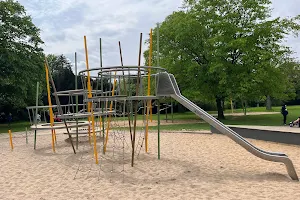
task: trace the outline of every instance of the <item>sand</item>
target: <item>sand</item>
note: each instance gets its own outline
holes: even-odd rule
[[[173,123],[171,119],[165,120],[165,119],[160,121],[160,125],[165,125],[182,124],[192,124],[201,123],[205,123],[204,121],[199,119],[200,120],[173,120]],[[137,126],[145,126],[146,122],[147,121],[140,120],[136,120]],[[152,123],[149,119],[148,126],[157,126],[157,120],[153,120]],[[112,123],[117,124],[120,126],[122,126],[124,125],[124,121],[115,121]],[[125,121],[125,124],[128,125],[128,121]]]
[[[161,133],[161,159],[157,160],[157,134],[153,132],[149,134],[149,152],[145,153],[144,146],[135,160],[135,166],[130,168],[130,148],[125,142],[124,155],[122,147],[123,142],[120,138],[110,135],[107,155],[103,157],[100,149],[102,142],[99,138],[98,147],[100,156],[98,165],[94,164],[92,148],[87,141],[86,137],[81,138],[77,155],[73,154],[70,144],[66,141],[67,135],[57,134],[56,154],[51,151],[51,137],[48,132],[38,133],[37,142],[37,149],[33,151],[33,136],[32,132],[26,145],[25,133],[14,133],[14,150],[10,151],[8,134],[0,134],[0,199],[36,199],[40,200],[65,199],[226,199],[300,199],[300,183],[289,179],[284,164],[265,161],[254,156],[225,136],[216,134]],[[287,153],[292,160],[299,175],[300,175],[300,147],[296,146],[249,139],[252,143],[265,150]],[[140,139],[139,133],[136,140]]]

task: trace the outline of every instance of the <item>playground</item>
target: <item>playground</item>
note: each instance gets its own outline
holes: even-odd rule
[[[121,66],[111,66],[96,68],[89,68],[86,36],[84,36],[86,63],[86,69],[79,72],[83,87],[57,92],[46,56],[44,63],[46,78],[48,105],[39,106],[39,81],[36,87],[36,105],[27,107],[30,126],[25,132],[13,133],[10,128],[7,134],[0,134],[0,167],[3,172],[0,181],[0,199],[82,199],[139,199],[184,198],[193,199],[198,198],[200,192],[203,199],[215,198],[220,199],[247,199],[265,197],[277,199],[294,199],[300,195],[297,171],[300,167],[299,146],[280,143],[286,135],[281,135],[277,143],[245,138],[236,128],[244,128],[237,125],[226,125],[217,119],[213,113],[208,113],[182,95],[174,75],[163,68],[151,66],[151,58],[148,66],[125,66],[122,62],[121,46],[119,41]],[[182,121],[173,121],[173,110],[171,117],[163,119],[160,113],[171,106],[159,102],[165,98],[172,98],[195,114],[196,118],[184,124],[205,124],[206,128],[193,132],[182,129],[178,132],[162,131],[161,126],[169,126],[182,125]],[[277,130],[287,134],[286,129],[293,129],[296,138],[300,133],[298,128],[287,127],[281,130],[275,127],[265,131]],[[104,89],[103,84],[104,77],[110,81],[111,87]],[[60,102],[61,96],[67,96],[69,100],[64,106]],[[278,116],[279,112],[262,112],[261,115]],[[249,137],[255,135],[255,129],[244,127],[252,133]],[[229,113],[233,117],[241,117],[242,113]],[[254,111],[249,117],[257,116]],[[141,53],[141,43],[138,51]],[[82,102],[77,101],[82,96]],[[210,132],[207,123],[212,128]],[[150,33],[150,43],[152,38]]]
[[[263,129],[262,127],[254,129],[237,125],[226,125],[217,119],[213,113],[208,113],[182,95],[174,75],[163,68],[151,66],[151,58],[149,58],[149,66],[140,66],[142,33],[140,34],[139,61],[138,66],[124,66],[122,60],[122,49],[119,41],[121,66],[111,66],[89,69],[87,41],[84,35],[86,62],[86,69],[78,72],[83,88],[61,91],[57,91],[50,70],[47,58],[44,63],[46,78],[48,105],[39,106],[39,81],[36,87],[36,105],[27,107],[30,126],[25,132],[13,133],[10,128],[7,134],[0,134],[1,155],[0,159],[2,173],[0,198],[35,199],[91,199],[98,198],[105,199],[182,198],[195,199],[201,193],[202,198],[207,199],[211,198],[226,199],[236,198],[249,200],[254,195],[256,199],[261,197],[293,199],[300,194],[297,189],[299,181],[296,169],[300,167],[298,155],[300,151],[298,146],[284,143],[281,139],[288,135],[285,129],[293,129],[297,141],[300,132],[294,127],[264,129],[269,132],[273,129],[283,133],[276,142],[263,141],[256,132]],[[173,107],[159,102],[165,98],[172,98],[199,117],[188,122],[174,121],[172,112],[171,119],[166,114],[164,123],[160,112]],[[178,132],[162,131],[161,126],[189,125],[195,123],[204,124],[205,121],[211,128],[211,132],[207,127],[194,133],[183,129]],[[248,130],[254,139],[245,139],[241,131],[243,128]],[[69,97],[67,104],[61,105],[60,97]],[[280,114],[277,112],[263,112],[259,114],[272,116]],[[105,78],[112,84],[108,89],[103,88]],[[242,113],[229,113],[233,117],[241,117]],[[269,185],[262,190],[261,184]],[[249,116],[255,116],[259,113],[253,112]],[[150,48],[152,40],[150,33]],[[82,102],[78,101],[81,96]],[[50,84],[53,90],[51,93]]]
[[[103,33],[91,34],[91,28],[85,28],[86,34],[80,31],[72,38],[72,46],[65,47],[62,41],[58,51],[66,51],[66,55],[45,54],[40,33],[44,36],[45,31],[36,27],[26,15],[25,8],[17,2],[7,0],[0,3],[0,26],[9,37],[3,37],[0,65],[0,81],[0,103],[0,199],[44,200],[79,199],[272,199],[294,200],[300,197],[299,175],[300,171],[300,106],[299,85],[300,63],[292,55],[292,50],[280,42],[292,33],[297,37],[300,29],[300,16],[269,21],[271,2],[251,1],[184,1],[181,7],[145,33],[145,29],[132,28],[136,35],[128,39],[113,32],[107,37],[102,36],[106,29],[99,23],[94,29],[103,29]],[[137,63],[129,60],[134,49]],[[82,41],[73,42],[80,35]]]
[[[48,108],[52,116],[52,102],[47,106],[29,106],[28,111],[31,124],[30,129],[25,132],[12,133],[0,135],[1,156],[0,161],[3,174],[0,179],[1,187],[0,199],[98,199],[156,199],[169,198],[180,199],[184,198],[197,199],[200,193],[202,199],[258,199],[267,197],[277,199],[295,199],[300,195],[297,171],[300,167],[299,146],[252,139],[245,139],[211,115],[182,96],[173,76],[165,72],[157,72],[154,79],[156,83],[155,96],[142,92],[137,95],[124,96],[116,83],[113,88],[120,92],[115,95],[97,96],[97,91],[94,91],[94,96],[87,98],[87,105],[92,102],[88,112],[69,112],[73,106],[72,102],[67,110],[59,109],[60,105],[57,94],[74,92],[67,91],[61,92],[54,91],[59,115],[63,122],[55,122],[50,117],[50,123],[35,120],[40,109]],[[216,134],[203,129],[196,132],[174,131],[160,131],[160,112],[155,113],[154,129],[149,129],[151,115],[148,111],[147,100],[152,99],[158,100],[162,96],[171,96],[217,130],[222,134]],[[142,111],[140,115],[134,109],[134,105],[139,105]],[[134,115],[126,115],[126,105],[130,108]],[[296,127],[286,127],[294,130],[296,134],[300,134]],[[270,116],[279,114],[270,112],[262,114]],[[160,110],[159,104],[151,104]],[[143,104],[131,103],[142,100]],[[93,90],[90,86],[85,93]],[[141,65],[140,69],[148,68]],[[144,78],[150,77],[145,73]],[[134,71],[140,68],[134,67]],[[117,67],[118,71],[123,68]],[[124,78],[120,75],[119,79]]]

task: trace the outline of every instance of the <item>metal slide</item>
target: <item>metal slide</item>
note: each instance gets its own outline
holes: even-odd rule
[[[218,130],[230,138],[238,144],[254,155],[262,159],[275,162],[281,162],[285,164],[288,173],[292,180],[299,180],[296,172],[292,162],[287,155],[282,153],[268,152],[258,148],[249,142],[241,136],[218,120],[199,107],[195,104],[183,96],[181,94],[176,81],[174,75],[166,72],[158,73],[157,86],[157,96],[169,96],[173,98],[205,121]]]

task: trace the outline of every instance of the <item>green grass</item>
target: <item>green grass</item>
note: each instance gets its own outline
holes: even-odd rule
[[[264,115],[257,115],[235,116],[226,116],[226,119],[221,121],[227,125],[257,125],[274,126],[278,126],[282,125],[282,114],[266,114]],[[194,123],[190,124],[179,124],[161,125],[161,130],[183,130],[181,129],[190,130],[208,130],[210,126],[206,123]],[[185,121],[194,120],[200,120],[200,118],[190,111],[185,113],[174,113],[174,120],[187,120]],[[300,106],[288,106],[289,115],[287,117],[287,123],[296,119],[300,116]],[[29,127],[29,122],[23,121],[21,122],[15,122],[11,124],[11,130],[14,132],[25,131],[25,127]],[[252,108],[248,108],[247,111],[248,113],[253,112],[268,112],[264,107],[254,107]],[[7,124],[0,124],[0,133],[7,133],[9,128]],[[273,107],[272,111],[279,112],[282,107]],[[236,113],[243,113],[242,109],[237,109],[233,111]],[[157,130],[157,126],[153,126],[148,128],[151,130]],[[165,120],[165,114],[161,114],[160,117],[161,120]],[[137,118],[140,120],[144,119],[140,114]],[[153,115],[153,120],[157,120],[157,115]],[[169,123],[171,119],[171,114],[168,114]],[[231,113],[231,110],[226,110],[225,113]],[[214,114],[218,112],[213,111],[209,114]],[[120,118],[120,120],[127,120],[127,118]]]
[[[168,130],[199,130],[209,130],[210,128],[209,124],[205,123],[193,123],[189,124],[178,124],[162,125],[160,126],[161,130],[167,131]],[[152,126],[151,128],[150,126],[150,130],[157,130],[157,126]]]
[[[160,125],[160,130],[166,131],[171,130],[169,131],[176,130],[209,130],[210,128],[209,124],[205,123],[192,123],[188,124],[176,124]],[[157,130],[157,126],[149,126],[149,130]],[[120,130],[129,129],[126,127],[119,127],[117,128],[114,129]],[[143,127],[137,127],[137,130],[141,130],[145,128]]]
[[[28,129],[30,125],[29,120],[28,122],[26,121],[21,121],[19,122],[13,122],[10,126],[11,131],[14,132],[25,131],[26,126]],[[0,133],[7,133],[9,129],[9,128],[8,124],[0,124]]]

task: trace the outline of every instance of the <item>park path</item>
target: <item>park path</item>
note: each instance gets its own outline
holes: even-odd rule
[[[247,112],[246,116],[247,115],[259,115],[274,114],[280,114],[280,112]],[[224,113],[225,116],[242,116],[245,114],[243,113]],[[217,114],[212,114],[213,116],[217,116]]]
[[[163,116],[161,119],[160,124],[163,125],[180,124],[188,124],[201,123],[205,123],[203,120],[193,119],[180,120],[176,119],[172,122],[171,117],[171,115],[168,115],[168,120],[166,120]],[[279,114],[279,112],[250,112],[246,114],[249,115],[257,115],[274,114]],[[223,115],[228,116],[242,116],[245,114],[243,113],[226,113]],[[154,120],[151,122],[149,119],[149,126],[156,126],[158,121]],[[143,120],[137,120],[137,126],[143,126]],[[111,123],[116,123],[121,126],[123,124],[124,124],[124,121],[115,121]],[[216,114],[212,114],[212,116],[216,117],[218,115]],[[125,121],[126,124],[128,122],[126,121]]]

